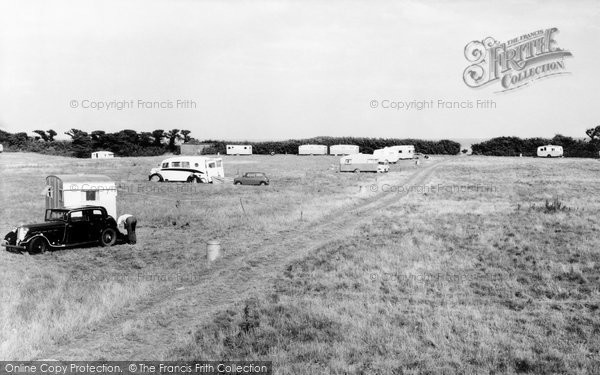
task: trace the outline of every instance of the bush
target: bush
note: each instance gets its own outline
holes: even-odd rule
[[[560,135],[557,135],[551,139],[539,138],[531,138],[523,139],[516,137],[499,137],[490,139],[490,140],[472,145],[472,153],[475,155],[500,156],[518,156],[522,154],[524,156],[537,156],[537,147],[550,144],[554,145],[563,146],[564,157],[585,157],[594,158],[598,157],[599,144],[598,140],[590,141],[578,140]]]

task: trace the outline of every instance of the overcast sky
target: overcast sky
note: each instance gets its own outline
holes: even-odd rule
[[[600,1],[366,1],[202,1],[180,0],[97,1],[0,1],[0,127],[11,132],[53,128],[61,133],[71,128],[114,131],[120,130],[189,129],[196,138],[245,139],[279,139],[322,135],[439,138],[479,138],[505,135],[550,137],[557,133],[581,137],[586,129],[600,124]],[[564,60],[568,74],[536,81],[522,89],[501,93],[498,83],[474,90],[463,83],[463,72],[469,64],[464,55],[465,44],[491,36],[503,42],[535,30],[557,27],[556,44],[574,55]],[[470,101],[494,100],[496,109],[450,109],[398,110],[381,108],[384,101],[435,100]],[[132,108],[101,110],[87,108],[96,102],[133,101]],[[173,108],[139,108],[139,101],[171,103]],[[176,108],[178,99],[194,101],[197,108]],[[371,108],[371,100],[378,100],[378,108]]]

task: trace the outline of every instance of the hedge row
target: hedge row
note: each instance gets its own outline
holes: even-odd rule
[[[500,137],[489,139],[491,140],[471,145],[473,155],[502,156],[537,156],[537,148],[548,144],[562,146],[565,157],[585,157],[596,158],[600,149],[600,140],[596,139],[588,141],[575,139],[561,135],[557,135],[551,139],[543,138],[529,138],[523,139],[516,137]]]
[[[207,140],[201,143],[210,144],[214,146],[206,148],[203,152],[206,154],[213,154],[217,153],[226,154],[226,144],[235,144],[252,145],[254,154],[298,154],[298,146],[305,144],[317,144],[330,146],[340,144],[358,145],[361,153],[372,153],[373,150],[396,145],[414,145],[416,153],[431,154],[447,154],[454,155],[460,153],[460,144],[450,140],[444,140],[436,141],[413,139],[381,138],[349,137],[314,137],[316,138],[285,140],[286,141],[266,141],[262,142],[240,141],[235,142],[219,140]]]

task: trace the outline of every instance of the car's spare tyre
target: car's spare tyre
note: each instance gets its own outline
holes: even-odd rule
[[[100,236],[100,240],[99,241],[101,246],[113,246],[116,242],[117,238],[117,234],[115,229],[111,228],[105,228],[102,232]]]
[[[27,250],[30,254],[45,253],[48,248],[48,244],[46,240],[44,238],[40,237],[36,237],[31,240],[27,246]]]

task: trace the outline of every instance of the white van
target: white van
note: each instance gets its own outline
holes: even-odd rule
[[[375,156],[382,162],[392,163],[396,163],[399,159],[399,153],[395,150],[389,147],[384,147],[386,148],[374,150],[373,152],[373,156]]]
[[[171,181],[170,182],[212,183],[214,178],[224,178],[224,172],[222,158],[214,158],[198,156],[181,156],[165,159],[160,163],[158,168],[152,168],[149,175],[149,180],[155,182]]]
[[[415,156],[415,147],[412,145],[396,145],[398,146],[394,146],[388,147],[388,148],[394,151],[398,154],[398,158],[401,159],[413,159]]]
[[[370,172],[383,173],[389,171],[389,166],[387,162],[381,162],[378,158],[373,155],[367,154],[360,154],[360,153],[342,157],[340,160],[340,172],[353,172],[357,173],[362,172]]]
[[[562,146],[550,145],[544,145],[546,146],[541,146],[537,148],[537,156],[540,157],[563,157],[563,148]]]

